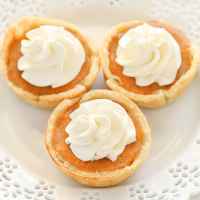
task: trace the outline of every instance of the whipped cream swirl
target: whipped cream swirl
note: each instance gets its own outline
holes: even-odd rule
[[[85,161],[91,161],[100,159],[105,158],[115,161],[117,158],[123,151],[127,145],[136,141],[136,134],[135,127],[132,120],[129,116],[125,109],[120,105],[110,100],[104,99],[97,99],[95,100],[91,100],[80,104],[79,108],[78,108],[70,114],[71,121],[66,127],[66,131],[68,135],[65,142],[70,145],[71,150],[80,160]]]
[[[154,27],[148,24],[144,24],[131,29],[121,37],[118,44],[116,62],[123,67],[123,74],[130,77],[134,77],[136,80],[136,84],[140,86],[146,86],[151,84],[155,82],[161,86],[171,84],[175,80],[177,72],[181,65],[182,60],[180,48],[178,44],[171,34],[163,28]]]
[[[31,84],[35,86],[43,87],[48,86],[52,86],[53,88],[61,86],[71,81],[78,75],[85,60],[85,52],[83,47],[79,40],[71,33],[60,26],[43,25],[38,28],[36,28],[26,33],[26,39],[21,41],[21,50],[22,56],[19,60],[17,66],[20,71],[22,71],[22,78]]]

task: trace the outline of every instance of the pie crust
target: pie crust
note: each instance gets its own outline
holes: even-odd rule
[[[85,94],[79,99],[67,99],[61,102],[55,109],[51,115],[48,122],[48,127],[46,133],[45,142],[47,150],[56,166],[66,175],[71,177],[79,183],[93,187],[106,187],[115,185],[125,180],[136,171],[136,170],[144,160],[149,152],[151,141],[151,132],[148,124],[145,117],[136,104],[123,94],[117,92],[104,89],[99,90],[92,90]],[[136,142],[128,145],[126,147],[122,154],[114,162],[106,158],[94,161],[89,161],[85,162],[78,159],[71,151],[69,147],[65,142],[66,136],[67,138],[67,133],[61,130],[60,125],[62,123],[62,119],[66,120],[65,116],[69,118],[69,114],[72,110],[70,109],[74,106],[77,107],[80,103],[94,99],[109,99],[118,103],[124,107],[134,122],[136,128],[136,132],[137,138]],[[135,151],[139,146],[139,150],[136,154]],[[63,127],[66,127],[66,124],[70,122],[68,121]]]
[[[199,53],[196,47],[194,47],[181,31],[178,30],[167,23],[162,21],[151,21],[147,22],[137,21],[129,21],[131,22],[122,23],[116,26],[108,33],[105,41],[99,53],[100,61],[100,66],[102,67],[107,86],[111,89],[120,92],[124,94],[134,101],[139,105],[143,107],[154,108],[163,106],[175,100],[177,96],[183,93],[183,92],[193,79],[195,77],[197,70],[197,65],[199,62]],[[158,84],[154,83],[149,86],[144,87],[140,87],[135,84],[135,78],[128,77],[122,74],[122,66],[118,65],[115,61],[116,53],[116,49],[118,41],[123,34],[131,28],[135,27],[144,23],[147,23],[153,26],[162,27],[169,31],[174,37],[180,46],[182,58],[182,64],[177,74],[176,80],[171,84],[167,86],[160,87]]]
[[[80,96],[91,88],[92,85],[95,80],[99,70],[98,61],[98,56],[93,46],[85,36],[73,25],[69,23],[59,20],[51,19],[36,17],[24,17],[17,22],[13,25],[9,27],[5,35],[2,46],[1,51],[2,68],[7,80],[9,85],[15,92],[19,96],[26,101],[32,104],[40,107],[49,108],[55,107],[57,104],[65,98],[72,98]],[[86,54],[86,59],[79,74],[71,81],[63,86],[57,88],[45,87],[38,87],[32,85],[26,81],[21,77],[21,72],[17,68],[17,61],[21,55],[20,50],[20,44],[21,40],[25,38],[25,33],[30,30],[46,24],[51,25],[63,26],[80,40],[85,50]]]

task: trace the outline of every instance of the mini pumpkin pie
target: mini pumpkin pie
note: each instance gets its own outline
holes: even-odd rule
[[[58,20],[35,17],[25,17],[15,24],[9,27],[3,42],[2,55],[4,70],[6,76],[9,84],[16,93],[25,100],[37,106],[50,108],[55,106],[65,98],[72,98],[77,97],[89,90],[96,77],[98,72],[97,55],[93,47],[90,43],[75,26],[66,22]]]
[[[196,74],[197,64],[199,60],[198,52],[182,32],[163,21],[150,21],[148,22],[136,21],[129,22],[120,24],[113,28],[107,36],[103,47],[100,51],[100,64],[103,69],[107,85],[110,89],[118,91],[124,94],[136,102],[138,105],[151,108],[163,106],[172,101],[183,92],[190,83]]]
[[[105,187],[118,184],[126,179],[135,172],[135,171],[144,160],[149,151],[151,140],[150,129],[145,117],[135,103],[121,93],[103,89],[105,90],[94,90],[87,93],[82,96],[81,99],[66,99],[57,106],[50,117],[46,135],[46,146],[49,154],[56,165],[60,170],[80,183],[86,185],[94,187]]]

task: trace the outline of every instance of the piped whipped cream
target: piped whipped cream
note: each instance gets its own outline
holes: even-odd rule
[[[22,78],[31,84],[35,86],[43,87],[48,86],[52,86],[53,88],[61,86],[71,81],[78,75],[85,60],[85,52],[83,47],[79,40],[71,33],[60,26],[43,25],[38,28],[36,28],[26,33],[26,39],[21,41],[21,51],[22,55],[18,62],[17,68],[22,72]]]
[[[155,82],[161,86],[171,84],[175,80],[177,72],[180,67],[182,62],[181,53],[179,45],[173,37],[168,31],[163,28],[155,27],[147,24],[143,24],[131,29],[120,38],[118,45],[117,51],[116,62],[123,67],[123,74],[130,77],[134,77],[136,80],[136,84],[140,86],[146,86],[151,84]]]
[[[80,106],[70,114],[71,120],[65,129],[68,135],[65,142],[70,145],[72,151],[80,160],[85,161],[91,161],[100,159],[105,158],[115,161],[118,157],[124,150],[127,145],[136,141],[136,132],[135,127],[132,120],[126,111],[121,105],[110,100],[104,99],[98,99],[94,100],[91,100],[80,104]]]

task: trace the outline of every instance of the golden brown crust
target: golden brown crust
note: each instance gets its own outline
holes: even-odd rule
[[[110,69],[109,68],[109,56],[108,47],[112,38],[117,35],[120,31],[126,27],[131,27],[136,24],[141,23],[140,21],[129,21],[131,22],[122,23],[113,28],[107,36],[103,46],[100,50],[99,52],[100,62],[100,67],[102,67],[106,81],[107,86],[111,89],[122,93],[127,96],[138,104],[138,105],[143,107],[154,108],[163,106],[175,100],[178,96],[182,94],[186,88],[188,86],[195,76],[197,71],[197,65],[199,62],[199,53],[196,47],[192,46],[190,50],[192,55],[193,56],[191,65],[187,72],[186,72],[168,89],[161,89],[157,90],[151,94],[139,94],[135,92],[132,92],[127,90],[121,86],[118,80],[119,79],[117,76],[113,75]],[[162,24],[167,24],[164,22],[162,22]]]
[[[8,81],[10,87],[14,90],[17,95],[26,101],[36,106],[46,108],[50,108],[54,107],[61,101],[65,98],[74,98],[80,96],[89,90],[95,80],[99,70],[98,61],[98,57],[96,52],[93,46],[87,38],[85,38],[75,26],[69,23],[59,20],[42,18],[38,17],[23,17],[20,21],[13,25],[9,27],[5,36],[1,50],[2,54],[1,59],[1,64],[5,75]],[[55,94],[41,95],[37,95],[23,89],[18,85],[8,79],[6,71],[7,67],[6,62],[9,56],[10,45],[14,37],[19,38],[22,34],[30,29],[30,24],[34,26],[44,24],[59,25],[63,26],[80,33],[80,37],[83,37],[83,41],[85,41],[90,48],[92,52],[92,58],[90,70],[87,76],[77,85],[71,89]]]
[[[74,179],[78,182],[82,184],[94,187],[106,187],[115,185],[127,179],[131,175],[132,175],[144,160],[148,154],[151,142],[151,138],[150,129],[145,117],[135,103],[134,103],[124,95],[114,91],[104,90],[94,90],[85,94],[79,99],[73,99],[69,100],[69,99],[65,100],[58,105],[55,109],[50,117],[46,134],[46,142],[45,140],[46,147],[52,159],[58,168],[62,171],[68,176],[72,177]],[[124,108],[128,110],[130,115],[134,116],[138,120],[142,127],[144,134],[143,146],[137,158],[131,165],[124,168],[113,171],[97,172],[88,172],[82,171],[73,166],[68,162],[61,157],[54,149],[52,143],[52,135],[55,123],[57,118],[66,108],[71,106],[75,104],[80,101],[81,102],[87,101],[92,99],[96,99],[99,98],[107,98],[117,102],[124,106]]]

